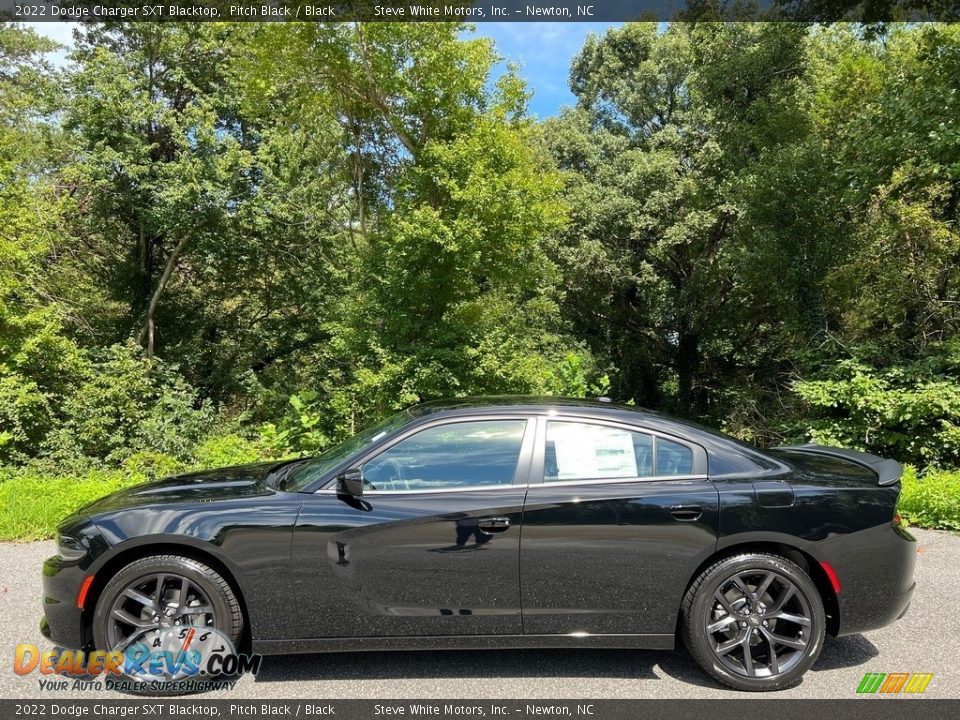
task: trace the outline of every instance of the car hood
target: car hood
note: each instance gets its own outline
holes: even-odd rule
[[[203,502],[270,494],[274,492],[264,481],[270,470],[282,464],[277,462],[266,462],[177,475],[134,486],[109,495],[81,508],[78,513],[90,516],[105,512],[146,505],[165,504],[177,502]]]

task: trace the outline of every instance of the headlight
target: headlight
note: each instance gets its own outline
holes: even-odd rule
[[[58,538],[57,545],[57,551],[59,556],[66,561],[74,561],[79,560],[85,556],[88,551],[81,541],[68,535],[61,534]]]

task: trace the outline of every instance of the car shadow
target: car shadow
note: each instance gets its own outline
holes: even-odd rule
[[[362,680],[407,679],[579,677],[646,680],[657,679],[663,674],[682,682],[709,688],[729,690],[706,675],[683,648],[679,646],[673,651],[613,650],[516,650],[507,654],[496,650],[361,652],[331,653],[264,657],[255,682],[279,682],[321,680]],[[828,638],[812,671],[831,670],[862,665],[880,654],[877,648],[861,634],[839,638]]]
[[[264,657],[255,682],[278,682],[315,679],[334,680],[418,679],[470,677],[481,678],[590,677],[624,679],[657,679],[652,668],[673,653],[657,651],[591,650],[519,650],[506,653],[495,650],[433,651],[416,651],[334,653]]]
[[[862,665],[879,655],[879,650],[862,635],[853,635],[840,638],[827,637],[820,655],[812,667],[811,672],[840,669]],[[730,691],[731,689],[715,681],[700,669],[686,651],[678,644],[676,651],[665,656],[658,664],[663,673],[682,682],[705,687]]]
[[[828,637],[817,661],[811,669],[813,672],[854,667],[865,664],[880,654],[875,645],[862,635],[856,634],[839,638],[832,638]]]

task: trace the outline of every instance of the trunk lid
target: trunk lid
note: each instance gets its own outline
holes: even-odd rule
[[[841,474],[846,471],[857,476],[873,478],[877,485],[886,486],[893,485],[899,482],[903,473],[902,465],[896,461],[861,451],[810,444],[781,446],[774,449],[787,456],[789,460],[815,473],[830,472]]]

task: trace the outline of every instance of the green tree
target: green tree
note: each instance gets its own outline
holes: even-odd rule
[[[683,413],[702,414],[716,401],[717,382],[740,349],[749,324],[742,312],[748,290],[740,280],[744,248],[738,229],[743,210],[732,188],[734,177],[765,140],[759,130],[755,139],[733,130],[762,112],[756,105],[770,104],[769,97],[789,76],[780,71],[795,56],[799,33],[779,34],[766,29],[673,26],[661,33],[654,24],[628,24],[599,38],[591,36],[573,64],[570,84],[578,100],[576,108],[545,124],[544,131],[561,168],[568,171],[567,196],[574,213],[568,231],[558,238],[568,284],[567,309],[576,319],[577,329],[613,367],[613,388],[618,398],[656,406],[666,403]],[[792,52],[787,56],[767,41],[773,35]]]
[[[61,226],[62,199],[55,172],[62,155],[57,128],[46,120],[57,109],[59,100],[57,75],[43,59],[43,54],[56,48],[55,44],[16,24],[0,23],[0,459],[20,459],[32,453],[53,424],[58,396],[68,388],[75,375],[79,349],[64,333],[64,316],[72,310],[53,292],[47,276],[51,253]]]
[[[358,421],[422,399],[487,392],[560,392],[585,388],[595,375],[590,355],[565,335],[555,293],[556,271],[543,243],[564,221],[559,177],[539,145],[525,109],[526,93],[516,74],[508,73],[491,92],[487,80],[496,57],[488,40],[462,40],[463,26],[447,24],[300,26],[292,36],[277,27],[268,29],[258,63],[263,76],[282,77],[281,86],[295,88],[283,100],[297,108],[315,105],[336,107],[349,154],[350,238],[360,262],[359,273],[330,324],[330,342],[305,353],[314,372],[306,383],[320,389],[338,419],[332,433],[353,430]]]

